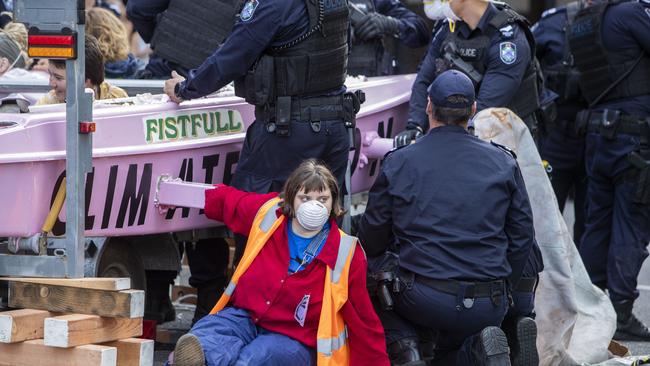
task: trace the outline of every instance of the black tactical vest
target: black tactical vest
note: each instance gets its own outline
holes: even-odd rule
[[[650,94],[650,56],[642,51],[638,58],[622,63],[613,61],[612,56],[604,47],[601,33],[603,16],[608,7],[623,2],[618,0],[591,6],[579,11],[569,31],[569,42],[576,66],[580,72],[580,85],[583,95],[588,102],[593,105],[606,101],[623,98]]]
[[[305,97],[321,95],[326,92],[342,88],[346,78],[348,43],[349,11],[346,0],[306,0],[306,4],[309,17],[310,29],[302,36],[292,42],[265,50],[262,56],[245,76],[235,81],[235,94],[246,99],[248,103],[259,106],[273,104],[278,97],[285,96]]]
[[[372,76],[376,76],[380,74],[380,68],[382,67],[385,50],[382,39],[378,39],[367,42],[355,39],[352,45],[348,63],[348,74],[355,76],[359,75]],[[373,0],[351,0],[350,3],[357,5],[366,15],[376,11]],[[352,23],[354,26],[354,17],[352,17]]]
[[[567,22],[564,28],[565,40],[562,59],[552,64],[545,60],[541,60],[540,64],[542,68],[545,80],[545,86],[559,95],[558,102],[568,102],[580,100],[579,76],[579,72],[575,66],[572,54],[569,46],[568,31],[573,23],[577,14],[580,9],[580,3],[576,1],[569,3],[566,7],[566,12]]]
[[[499,34],[500,30],[510,24],[519,24],[526,34],[531,50],[531,55],[535,55],[535,45],[534,38],[529,29],[529,24],[525,17],[520,15],[510,8],[498,8],[498,13],[489,21],[489,26],[484,33],[477,37],[467,39],[459,38],[456,32],[450,32],[442,43],[440,54],[444,59],[436,61],[466,73],[468,69],[464,70],[459,66],[449,62],[446,56],[458,57],[474,69],[474,73],[482,79],[487,70],[487,54],[492,38]],[[540,77],[535,60],[528,67],[514,99],[506,107],[510,109],[523,119],[529,116],[539,108],[539,91],[538,77]],[[475,81],[476,91],[480,88],[481,81],[471,75],[467,75]],[[454,47],[449,47],[450,43]]]
[[[151,47],[158,56],[177,64],[189,70],[196,68],[202,64],[230,34],[235,21],[235,16],[238,4],[238,0],[170,0],[168,8],[159,18],[151,43]]]

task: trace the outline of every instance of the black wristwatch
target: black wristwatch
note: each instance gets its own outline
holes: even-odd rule
[[[174,93],[177,98],[181,100],[185,100],[184,99],[180,94],[181,84],[181,82],[180,82],[176,84],[174,88]]]

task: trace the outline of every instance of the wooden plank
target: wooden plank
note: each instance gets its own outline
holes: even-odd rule
[[[9,306],[15,308],[21,308],[45,310],[55,312],[90,314],[109,317],[118,317],[139,318],[144,316],[144,291],[140,290],[109,291],[59,286],[17,282],[9,282]]]
[[[70,348],[57,348],[45,346],[42,339],[37,339],[19,343],[7,344],[0,343],[0,366],[38,366],[42,365],[53,366],[116,366],[117,362],[117,348],[98,345],[86,345]]]
[[[61,314],[52,313],[48,311],[29,309],[22,309],[3,312],[0,312],[0,343],[11,343],[43,338],[44,322],[45,318],[57,316]]]
[[[23,278],[1,277],[0,281],[16,282],[33,283],[37,284],[61,286],[90,289],[116,291],[127,290],[131,288],[131,283],[130,278],[81,278],[77,279],[57,278]]]
[[[130,338],[101,344],[103,345],[117,348],[117,366],[153,366],[154,354],[154,341],[152,340],[135,338]]]
[[[74,314],[50,318],[44,320],[44,344],[48,346],[67,348],[87,344],[107,342],[127,338],[142,336],[142,318],[130,319],[132,318],[112,318],[93,315]]]

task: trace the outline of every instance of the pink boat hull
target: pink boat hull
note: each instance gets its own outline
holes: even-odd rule
[[[207,183],[229,182],[235,170],[246,128],[254,119],[252,107],[236,97],[215,97],[186,102],[179,106],[171,103],[96,108],[94,114],[97,130],[93,137],[93,171],[86,178],[86,236],[129,236],[182,231],[214,226],[214,221],[206,219],[200,210],[179,208],[162,215],[153,204],[158,177],[165,174],[188,181]],[[14,115],[0,115],[0,122],[17,121],[16,127],[0,128],[0,220],[0,236],[25,237],[38,233],[64,175],[65,165],[65,111],[61,109],[55,112]],[[379,170],[379,159],[390,147],[389,141],[380,139],[402,130],[406,121],[413,74],[391,77],[373,78],[368,81],[349,85],[350,90],[363,89],[368,97],[358,116],[357,125],[362,142],[360,153],[350,153],[355,164],[352,180],[353,193],[369,190]],[[51,233],[58,237],[65,232],[65,208]]]

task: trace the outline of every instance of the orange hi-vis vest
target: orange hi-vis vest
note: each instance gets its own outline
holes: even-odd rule
[[[322,305],[317,334],[317,366],[349,366],[350,359],[346,325],[340,312],[343,306],[348,301],[348,279],[350,266],[356,246],[357,239],[340,231],[341,239],[337,259],[333,270],[328,266],[326,272]],[[216,314],[226,306],[235,290],[237,283],[275,231],[285,220],[285,216],[276,217],[276,211],[279,207],[280,198],[275,198],[268,201],[261,207],[256,215],[246,246],[244,254],[223,294],[213,309],[210,314]]]

